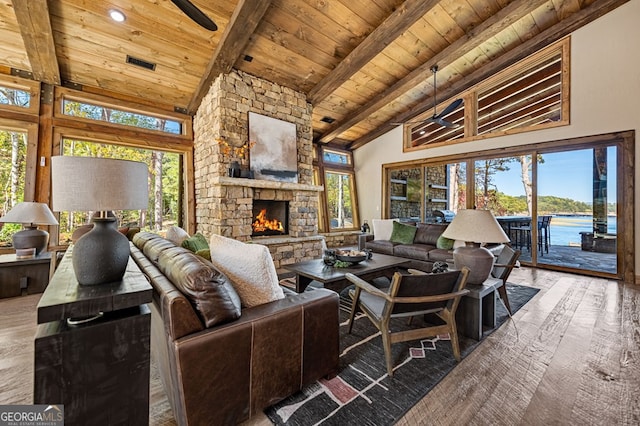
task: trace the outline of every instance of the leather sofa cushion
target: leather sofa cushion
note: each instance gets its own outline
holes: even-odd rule
[[[417,228],[416,234],[414,238],[414,243],[431,245],[435,247],[437,246],[437,241],[440,236],[444,231],[448,225],[446,224],[418,223]]]
[[[377,253],[392,255],[394,254],[394,246],[396,246],[399,244],[386,240],[375,240],[366,242],[366,248],[370,249]]]
[[[210,262],[184,248],[180,247],[156,234],[147,232],[140,232],[134,236],[134,243],[144,254],[173,284],[189,301],[203,324],[207,327],[239,318],[241,313],[241,306],[239,297],[227,277],[216,269]]]
[[[419,260],[425,261],[429,260],[429,251],[435,250],[435,246],[422,244],[414,244],[416,243],[408,245],[398,245],[394,247],[394,256],[396,256]]]
[[[208,261],[184,248],[173,246],[162,251],[159,255],[157,266],[189,300],[201,318],[206,327],[234,320],[241,316],[241,305],[238,295],[226,276],[220,272]]]
[[[188,300],[161,272],[156,266],[151,263],[137,247],[131,247],[131,254],[154,288],[153,296],[154,300],[154,304],[157,308],[162,319],[163,327],[166,333],[172,340],[176,340],[187,335],[200,331],[204,329],[203,323]]]
[[[453,257],[453,250],[439,249],[435,249],[429,252],[428,256],[428,260],[431,261],[449,261],[454,258]]]

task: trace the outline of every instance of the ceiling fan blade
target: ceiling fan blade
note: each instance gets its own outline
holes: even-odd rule
[[[441,118],[436,118],[432,120],[432,121],[444,127],[451,128],[457,128],[461,126],[459,124],[450,122],[445,120]]]
[[[218,28],[216,24],[205,14],[193,4],[188,0],[170,0],[190,18],[201,26],[211,31],[216,31]]]
[[[463,101],[463,99],[457,99],[450,104],[441,112],[435,117],[440,118],[441,118],[447,115],[458,108]]]

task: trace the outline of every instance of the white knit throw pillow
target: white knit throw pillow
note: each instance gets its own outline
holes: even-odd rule
[[[393,223],[397,219],[372,219],[372,222],[375,240],[390,240],[393,228]]]
[[[210,237],[210,246],[211,262],[230,279],[241,300],[243,307],[250,307],[259,305],[284,298],[284,294],[279,284],[278,278],[273,260],[267,247],[259,244],[248,244],[215,234]]]

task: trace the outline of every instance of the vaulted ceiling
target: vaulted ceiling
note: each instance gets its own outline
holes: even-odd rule
[[[218,30],[212,33],[192,21],[169,0],[0,0],[0,73],[12,73],[48,83],[107,93],[119,93],[194,114],[213,80],[222,72],[235,68],[307,94],[313,106],[314,141],[355,149],[394,127],[394,122],[404,122],[433,109],[432,65],[438,65],[438,100],[445,102],[458,93],[623,4],[628,0],[235,0],[221,1],[192,0],[193,4],[217,23]],[[127,16],[122,24],[110,20],[108,12],[115,8]],[[153,71],[127,62],[128,56],[155,65]]]

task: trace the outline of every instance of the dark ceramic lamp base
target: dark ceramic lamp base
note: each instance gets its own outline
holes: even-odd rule
[[[482,284],[489,276],[492,270],[494,262],[494,256],[489,250],[483,247],[463,246],[455,249],[453,255],[456,269],[460,269],[464,266],[468,267],[470,271],[467,279],[467,283],[474,284]]]
[[[36,248],[36,255],[38,255],[45,250],[48,244],[49,235],[46,231],[38,229],[36,226],[25,226],[25,229],[15,233],[12,238],[13,247],[16,249],[23,249]]]
[[[120,281],[125,273],[129,258],[129,241],[123,234],[118,231],[115,225],[116,218],[109,217],[93,219],[94,226],[92,230],[81,237],[73,246],[72,261],[78,283],[84,285],[95,285],[106,284]]]

